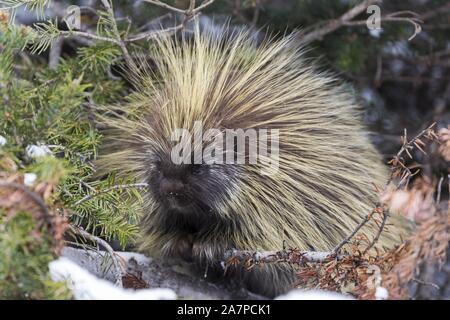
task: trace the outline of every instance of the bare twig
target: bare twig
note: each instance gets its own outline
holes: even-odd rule
[[[379,87],[381,84],[381,80],[383,68],[383,59],[381,54],[380,53],[377,57],[377,67],[374,79],[374,83],[376,87]]]
[[[132,42],[141,40],[146,39],[144,40],[149,40],[155,38],[160,35],[163,34],[171,35],[175,33],[185,27],[185,25],[184,20],[183,22],[173,27],[171,27],[159,30],[155,30],[139,33],[124,40],[127,42]]]
[[[127,42],[132,42],[141,40],[145,39],[147,40],[152,39],[162,34],[171,35],[184,28],[188,22],[192,20],[199,15],[201,10],[212,4],[216,0],[209,0],[205,1],[199,6],[195,8],[195,1],[191,0],[189,6],[186,10],[176,8],[165,3],[160,1],[154,0],[146,0],[144,1],[164,8],[180,14],[184,15],[182,22],[175,26],[159,30],[154,30],[141,33],[130,37],[124,40]]]
[[[411,17],[399,17],[395,16],[399,13],[395,13],[382,17],[380,17],[380,22],[405,22],[409,23],[413,25],[415,29],[414,33],[407,39],[410,41],[418,34],[420,33],[422,29],[421,24],[423,21],[417,18]],[[346,21],[342,22],[342,26],[355,26],[366,25],[366,20],[361,20],[359,21]]]
[[[283,262],[299,264],[299,263],[310,262],[320,263],[329,261],[335,259],[341,259],[343,256],[335,256],[333,252],[298,251],[292,250],[270,251],[258,251],[236,250],[230,250],[225,252],[224,256],[224,260],[236,260],[240,262],[263,263],[270,263]]]
[[[376,235],[374,238],[364,251],[363,254],[363,255],[365,254],[377,243],[386,224],[386,222],[389,216],[389,214],[386,210],[382,209],[382,213],[383,217],[380,226]]]
[[[373,4],[382,2],[379,0],[365,0],[351,9],[345,13],[339,18],[334,20],[330,20],[325,22],[321,22],[307,29],[309,31],[301,34],[301,43],[308,43],[315,40],[320,39],[324,36],[338,29],[363,12],[367,9],[367,7]]]
[[[173,27],[169,27],[164,29],[158,30],[153,30],[145,32],[140,33],[124,40],[127,42],[132,42],[142,40],[144,39],[147,40],[153,39],[161,35],[171,35],[182,29],[187,25],[185,24],[195,18],[198,14],[193,15],[195,16],[186,16],[184,20],[179,24]]]
[[[96,193],[90,194],[85,196],[79,200],[75,202],[74,206],[77,206],[91,199],[100,195],[105,194],[114,190],[125,189],[138,189],[147,188],[149,184],[145,183],[136,183],[132,184],[129,184],[115,185],[109,188],[104,189],[99,191]]]
[[[158,0],[145,0],[143,1],[163,8],[177,13],[184,14],[186,10],[181,9],[171,6],[168,4]]]
[[[368,223],[372,217],[375,211],[377,210],[378,206],[372,211],[372,212],[366,215],[363,219],[352,232],[351,234],[350,234],[345,238],[334,248],[332,252],[335,254],[337,254],[345,244],[349,243],[350,241],[362,227]]]
[[[255,29],[258,22],[260,14],[260,5],[259,1],[256,1],[255,7],[251,23],[251,27]]]
[[[94,40],[103,41],[114,43],[118,45],[119,43],[117,40],[112,38],[100,36],[91,33],[79,31],[59,31],[59,34],[65,37],[82,37],[88,39]]]
[[[214,3],[215,0],[205,0],[201,5],[194,9],[193,8],[192,14],[195,14],[199,12],[205,8],[213,3]]]
[[[437,190],[436,200],[436,204],[438,207],[441,199],[442,185],[442,184],[444,180],[444,178],[442,175],[438,183]]]
[[[339,18],[318,23],[306,29],[301,35],[300,43],[306,43],[323,38],[326,35],[344,26],[348,27],[366,25],[368,20],[361,20],[351,21],[357,16],[365,11],[369,5],[382,2],[379,0],[365,0],[348,11]],[[412,24],[414,27],[414,33],[408,40],[412,40],[415,36],[421,32],[422,28],[421,24],[422,24],[424,20],[428,19],[430,14],[439,14],[448,10],[448,5],[421,16],[414,12],[410,11],[402,11],[396,12],[380,17],[380,22],[404,22]]]
[[[94,242],[103,247],[108,252],[111,257],[114,266],[116,271],[115,273],[116,283],[117,286],[121,287],[123,286],[122,281],[122,277],[125,273],[119,261],[116,256],[116,254],[110,245],[104,240],[98,237],[93,235],[77,226],[69,225],[70,230],[75,233]]]

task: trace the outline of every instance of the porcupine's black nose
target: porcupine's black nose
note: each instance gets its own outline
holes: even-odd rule
[[[170,199],[178,200],[182,200],[185,198],[184,189],[184,184],[180,181],[176,179],[170,178],[163,178],[162,180],[161,178],[159,189],[160,187],[160,193],[164,196]]]

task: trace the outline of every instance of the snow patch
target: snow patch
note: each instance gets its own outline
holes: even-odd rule
[[[52,153],[47,145],[41,144],[37,145],[30,145],[26,147],[26,155],[29,157],[34,159],[40,157],[44,156],[48,156],[52,154]]]
[[[295,289],[283,295],[276,297],[275,300],[353,300],[353,298],[338,293],[326,291],[316,290],[309,290]]]
[[[375,38],[379,38],[381,34],[382,32],[383,34],[383,30],[382,28],[379,28],[375,29],[369,29],[369,32],[370,36],[371,36]]]
[[[384,300],[388,299],[389,295],[388,290],[383,287],[377,287],[376,290],[375,294],[375,298],[378,300]]]
[[[38,176],[34,173],[25,173],[24,176],[24,185],[29,186],[30,186],[36,181],[37,177]]]
[[[68,286],[72,291],[74,298],[78,300],[170,300],[178,298],[175,292],[169,289],[158,288],[154,289],[133,290],[120,288],[105,280],[96,277],[66,257],[61,257],[54,261],[50,262],[49,267],[50,275],[53,281],[59,281],[66,282]]]

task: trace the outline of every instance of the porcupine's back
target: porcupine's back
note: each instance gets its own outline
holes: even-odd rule
[[[128,103],[119,107],[124,113],[107,122],[114,128],[113,137],[120,149],[106,158],[109,169],[117,169],[123,173],[133,173],[138,180],[146,180],[152,165],[149,161],[154,150],[170,154],[170,135],[177,127],[191,130],[195,121],[202,121],[205,128],[279,129],[279,170],[269,175],[261,175],[261,165],[237,165],[229,169],[233,173],[232,182],[223,187],[223,195],[211,205],[213,214],[230,224],[209,224],[199,231],[204,242],[218,243],[222,241],[224,247],[253,250],[279,250],[286,239],[288,245],[306,250],[330,250],[353,230],[376,204],[375,186],[383,188],[388,174],[379,155],[370,142],[362,125],[361,112],[350,90],[332,77],[314,68],[295,43],[295,36],[288,36],[278,40],[269,39],[256,46],[248,33],[230,34],[225,27],[220,33],[196,32],[193,40],[185,41],[166,37],[157,39],[157,46],[151,56],[157,70],[156,74],[136,75],[134,81],[139,84],[140,90],[130,98]],[[143,247],[153,252],[162,251],[169,239],[157,229],[164,220],[164,213],[158,212],[158,202],[148,194],[144,228]],[[389,247],[399,239],[399,228],[390,225],[383,233],[379,243]],[[372,223],[361,230],[371,238],[378,230]]]

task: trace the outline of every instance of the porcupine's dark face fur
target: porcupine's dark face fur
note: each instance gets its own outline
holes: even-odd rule
[[[204,193],[203,187],[208,181],[209,170],[206,166],[198,165],[175,165],[171,163],[170,159],[164,161],[156,160],[154,165],[155,169],[150,173],[148,182],[153,199],[160,204],[163,210],[171,214],[176,214],[191,215],[197,212],[201,214],[205,214],[210,211],[209,204],[212,200],[209,193]],[[217,187],[217,184],[212,184],[211,187]],[[219,193],[219,189],[211,193]]]
[[[141,221],[141,250],[155,257],[189,260],[202,268],[206,265],[219,266],[225,250],[280,250],[285,239],[288,245],[303,250],[328,251],[352,232],[377,201],[374,185],[384,187],[387,174],[379,156],[365,134],[358,106],[349,90],[330,76],[317,71],[303,57],[292,35],[276,41],[268,40],[258,46],[254,45],[249,34],[244,32],[230,37],[196,32],[193,41],[176,40],[168,37],[158,38],[156,48],[152,55],[158,72],[133,76],[139,91],[130,96],[127,104],[116,107],[122,112],[104,120],[112,128],[110,136],[118,151],[111,153],[103,160],[107,168],[150,184]],[[262,165],[175,165],[170,158],[172,148],[171,133],[179,127],[191,131],[195,121],[202,121],[207,128],[228,129],[279,129],[279,168],[270,175],[261,175]],[[250,290],[264,295],[273,296],[289,290],[295,279],[292,266],[280,264],[268,264],[248,271],[238,268],[229,268],[226,273],[244,283]],[[393,226],[384,231],[378,243],[391,247],[400,237],[400,228]],[[361,231],[369,238],[374,237],[378,229],[372,224],[367,224]]]
[[[220,165],[190,164],[175,164],[171,161],[170,156],[161,154],[150,158],[151,164],[147,173],[149,188],[152,198],[162,213],[161,219],[169,229],[174,229],[185,230],[191,232],[195,232],[209,224],[215,224],[218,218],[215,213],[214,205],[222,200],[227,196],[223,192],[232,187],[234,172],[232,168]]]

